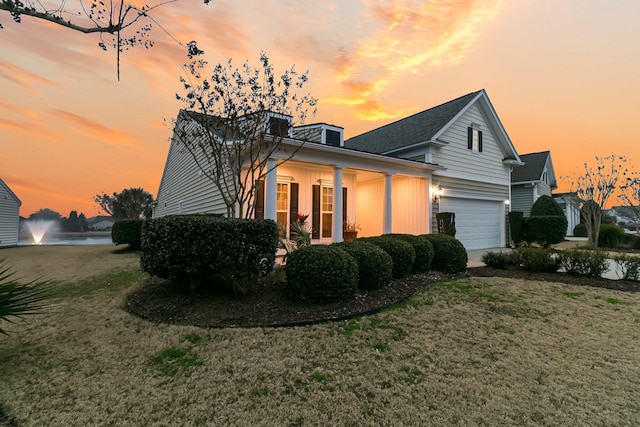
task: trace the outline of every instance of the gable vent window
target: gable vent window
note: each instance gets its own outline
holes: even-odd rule
[[[483,144],[482,131],[476,128],[472,127],[468,127],[468,149],[474,151],[479,152],[483,152]]]
[[[326,141],[326,145],[328,145],[338,147],[340,146],[340,132],[332,130],[327,129],[325,132]]]
[[[271,135],[284,137],[288,136],[289,125],[289,121],[286,119],[274,117],[269,117],[269,132]]]

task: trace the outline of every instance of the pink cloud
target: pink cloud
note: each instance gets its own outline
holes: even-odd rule
[[[93,120],[68,112],[54,109],[49,111],[52,116],[60,119],[75,131],[81,134],[85,135],[109,145],[133,147],[143,144],[143,142],[130,132],[119,129],[111,128]]]

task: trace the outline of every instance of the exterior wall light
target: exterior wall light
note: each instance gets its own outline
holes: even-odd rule
[[[437,203],[439,202],[441,197],[443,194],[443,190],[441,186],[439,185],[436,187],[432,188],[433,197],[433,201]]]

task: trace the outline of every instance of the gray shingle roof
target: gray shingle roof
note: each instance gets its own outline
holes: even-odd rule
[[[525,165],[514,168],[512,172],[511,179],[511,183],[538,181],[541,179],[544,168],[550,153],[549,151],[544,151],[542,152],[524,154],[520,155],[521,160],[525,163]]]
[[[381,153],[418,143],[429,141],[467,105],[481,91],[477,91],[426,110],[349,139],[345,141],[345,147],[361,151],[376,153]]]

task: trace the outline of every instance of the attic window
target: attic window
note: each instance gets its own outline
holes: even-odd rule
[[[326,141],[326,145],[328,145],[338,147],[341,145],[340,142],[340,132],[328,129],[325,132]]]
[[[289,125],[289,121],[286,119],[274,117],[269,117],[269,134],[276,136],[280,136],[284,137],[288,136]]]
[[[483,144],[482,131],[474,127],[468,127],[468,149],[474,151],[479,152],[483,152]]]

